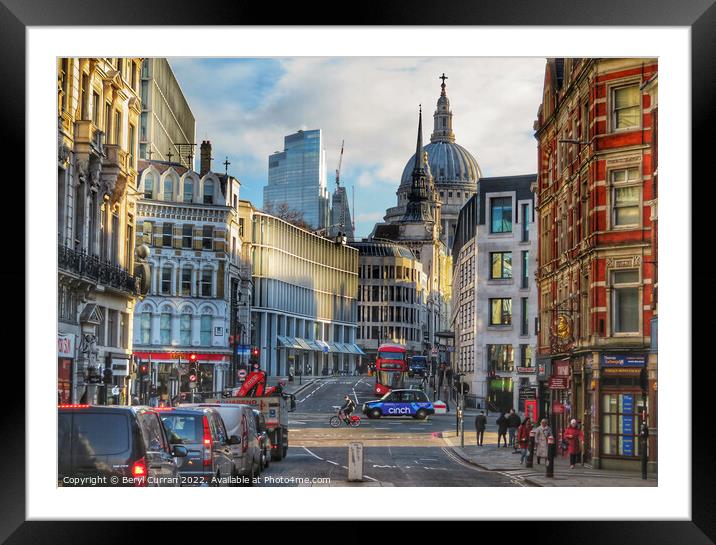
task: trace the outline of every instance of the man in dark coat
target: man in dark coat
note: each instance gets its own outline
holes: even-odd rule
[[[499,449],[500,443],[500,438],[504,439],[504,446],[507,447],[507,437],[508,421],[503,411],[499,417],[498,417],[496,421],[498,428],[498,441],[497,445]]]
[[[514,409],[510,409],[510,411],[507,417],[509,438],[509,444],[514,448],[516,453],[516,448],[515,439],[516,433],[521,423],[519,416],[515,413]]]
[[[476,441],[478,446],[483,446],[483,438],[486,427],[487,419],[483,411],[481,411],[479,415],[477,415],[475,420],[476,436]]]

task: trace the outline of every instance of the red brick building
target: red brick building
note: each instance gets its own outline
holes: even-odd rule
[[[596,468],[639,468],[639,431],[645,409],[650,430],[649,470],[656,471],[656,382],[657,360],[651,336],[656,314],[656,103],[657,59],[564,59],[547,59],[543,96],[535,126],[538,149],[538,180],[539,250],[537,275],[539,299],[538,365],[542,414],[549,415],[556,432],[562,432],[572,417],[582,422],[585,434],[585,461]],[[648,388],[643,391],[644,379],[648,368]]]

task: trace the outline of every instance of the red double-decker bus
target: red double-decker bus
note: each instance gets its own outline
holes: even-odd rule
[[[407,358],[407,351],[404,346],[390,343],[386,343],[379,346],[375,364],[375,377],[376,379],[374,391],[376,395],[381,396],[389,392],[393,389],[405,388],[405,379],[408,373]]]

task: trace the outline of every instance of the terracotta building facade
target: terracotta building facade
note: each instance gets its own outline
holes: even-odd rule
[[[537,372],[540,415],[549,417],[556,433],[562,433],[572,417],[581,422],[585,434],[584,461],[596,468],[638,469],[642,447],[638,436],[646,416],[649,432],[648,458],[650,471],[656,471],[657,412],[656,408],[657,364],[655,340],[652,336],[652,324],[656,314],[656,192],[655,131],[657,59],[551,59],[547,60],[542,103],[534,126],[538,143],[538,184],[536,207],[538,214],[539,243],[537,272],[539,313]]]

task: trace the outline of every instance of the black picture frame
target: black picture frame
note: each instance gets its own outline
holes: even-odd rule
[[[671,1],[606,0],[592,1],[543,0],[536,2],[499,0],[442,2],[414,1],[389,3],[331,4],[311,3],[308,13],[305,3],[282,5],[240,2],[169,0],[144,1],[114,0],[111,10],[91,0],[0,0],[0,54],[4,76],[0,91],[5,148],[13,158],[8,165],[15,180],[25,176],[24,165],[32,151],[25,146],[26,26],[104,25],[203,25],[316,24],[318,14],[323,14],[326,24],[356,24],[387,25],[457,25],[684,26],[692,28],[692,177],[700,182],[688,187],[688,165],[684,165],[684,180],[674,181],[693,193],[692,229],[694,255],[707,259],[709,223],[708,199],[693,199],[694,189],[710,193],[711,164],[716,88],[716,7],[713,0]],[[692,310],[692,378],[692,398],[663,404],[661,409],[693,414],[692,445],[683,445],[684,463],[692,455],[692,520],[687,522],[665,521],[484,522],[476,529],[454,522],[410,524],[418,535],[430,526],[446,539],[475,539],[476,531],[487,540],[581,544],[612,543],[701,545],[716,541],[716,458],[709,443],[714,433],[709,417],[713,411],[708,390],[713,382],[713,365],[703,349],[716,321],[709,310],[716,308],[716,291],[704,289],[714,277],[706,263],[691,268],[693,286],[699,286],[699,303]],[[0,418],[4,438],[0,468],[0,540],[8,544],[31,543],[101,544],[172,540],[184,535],[184,522],[129,523],[122,521],[94,522],[25,522],[25,421],[18,408],[25,406],[24,388],[9,388],[13,381],[7,380]],[[16,258],[11,271],[7,265],[1,273],[6,285],[6,308],[23,308],[18,284],[27,287],[23,260]],[[350,542],[374,540],[384,532],[382,523],[357,524],[345,534]],[[316,526],[294,523],[290,529],[272,525],[270,530],[261,522],[265,536],[295,532],[316,536]],[[685,361],[661,363],[681,366],[688,373],[689,339],[683,339]],[[233,533],[226,524],[212,523],[217,535]],[[524,506],[512,505],[515,517],[530,516]],[[19,376],[19,356],[5,365]],[[16,191],[11,206],[22,211]],[[668,430],[661,430],[661,441],[668,441]],[[33,180],[27,180],[26,192],[33,186]]]

